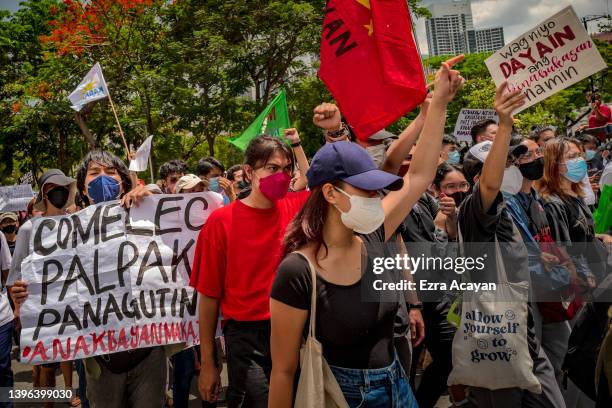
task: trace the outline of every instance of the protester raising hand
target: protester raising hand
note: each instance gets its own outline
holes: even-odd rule
[[[314,108],[313,122],[316,126],[325,130],[334,131],[340,129],[341,123],[341,116],[340,111],[336,105],[331,103],[323,103]]]
[[[507,81],[503,81],[497,88],[495,98],[494,107],[499,117],[499,126],[503,124],[512,127],[513,123],[512,113],[525,103],[525,96],[519,89],[511,92],[504,92],[507,88]]]
[[[427,189],[434,179],[442,143],[443,132],[446,119],[446,109],[448,104],[462,87],[464,80],[457,71],[451,68],[463,59],[464,55],[459,55],[444,62],[436,75],[434,86],[434,92],[430,102],[419,142],[416,147],[408,173],[404,177],[404,185],[400,190],[389,193],[383,200],[383,206],[385,214],[385,229],[386,239],[390,238],[393,233],[408,214],[413,206]]]
[[[483,208],[486,212],[490,209],[499,193],[501,187],[507,160],[513,123],[512,113],[525,103],[525,95],[519,90],[511,92],[505,92],[507,85],[507,81],[503,81],[497,88],[495,98],[494,107],[499,117],[499,127],[495,138],[483,166],[480,178],[480,194]]]
[[[460,62],[464,59],[464,55],[462,54],[450,59],[442,63],[440,69],[437,71],[434,86],[435,93],[432,99],[437,97],[442,101],[448,103],[452,100],[464,84],[465,80],[460,74],[458,70],[451,69],[454,65]]]

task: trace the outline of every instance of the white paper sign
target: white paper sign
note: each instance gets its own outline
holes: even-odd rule
[[[471,130],[473,126],[479,122],[490,119],[494,120],[498,123],[498,116],[494,109],[461,109],[454,130],[454,134],[458,141],[463,141],[472,143]]]
[[[27,184],[21,184],[23,185],[7,186],[0,186],[0,212],[5,212],[10,211],[14,212],[27,210],[27,206],[33,197],[34,195],[31,185]]]
[[[29,282],[29,295],[21,310],[21,361],[30,364],[70,360],[140,348],[177,343],[198,344],[197,292],[188,285],[198,233],[212,211],[223,205],[220,194],[207,192],[178,195],[157,195],[148,197],[128,214],[116,201],[88,207],[70,216],[37,218],[33,220],[29,255],[22,264],[23,279]]]
[[[485,62],[497,86],[507,78],[509,90],[521,89],[527,98],[526,103],[514,113],[517,113],[580,81],[606,68],[606,64],[578,18],[572,7],[568,6],[503,47],[485,61]]]
[[[150,154],[152,138],[154,136],[149,136],[136,151],[134,160],[130,160],[129,170],[137,172],[144,171],[147,169],[147,165]]]

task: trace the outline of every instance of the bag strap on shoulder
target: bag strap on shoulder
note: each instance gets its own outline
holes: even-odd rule
[[[315,334],[316,312],[317,286],[316,271],[309,258],[303,252],[299,251],[295,251],[292,253],[296,253],[302,256],[308,263],[309,268],[311,277],[311,301],[310,312],[309,337],[316,337]]]

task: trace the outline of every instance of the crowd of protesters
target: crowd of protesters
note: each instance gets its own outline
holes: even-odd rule
[[[364,142],[355,138],[337,106],[327,102],[315,107],[313,121],[323,131],[325,144],[308,161],[296,129],[285,129],[284,138],[262,135],[249,142],[242,163],[228,167],[213,157],[202,158],[191,171],[183,160],[171,160],[160,166],[158,184],[141,185],[122,160],[107,151],[91,151],[83,160],[74,179],[53,168],[38,179],[39,192],[25,213],[0,213],[0,266],[4,288],[0,298],[0,387],[12,387],[11,348],[19,344],[20,306],[27,301],[29,285],[21,275],[22,262],[28,255],[33,218],[65,215],[93,205],[118,199],[127,208],[154,194],[180,194],[212,191],[222,195],[224,206],[211,214],[199,234],[189,283],[198,291],[200,346],[186,348],[180,344],[139,349],[79,360],[32,366],[32,382],[35,387],[55,387],[55,375],[60,368],[66,387],[79,388],[69,405],[88,407],[188,407],[192,381],[197,381],[202,406],[287,408],[299,403],[300,349],[306,337],[314,333],[333,377],[320,380],[337,384],[345,407],[432,407],[448,392],[453,407],[528,407],[575,408],[612,406],[612,334],[608,333],[608,297],[596,303],[596,289],[610,289],[611,232],[597,234],[593,214],[604,186],[612,184],[612,158],[606,134],[564,137],[546,123],[523,135],[515,129],[512,114],[526,99],[519,91],[507,93],[503,83],[497,90],[494,106],[499,119],[474,124],[469,145],[444,134],[447,107],[464,83],[452,60],[443,64],[417,117],[398,137],[382,129]],[[489,256],[484,273],[505,269],[510,282],[528,282],[531,294],[546,290],[554,299],[528,301],[527,358],[521,373],[537,382],[540,393],[524,387],[499,388],[497,380],[483,372],[479,387],[449,380],[459,358],[454,348],[458,330],[449,318],[456,296],[444,292],[425,299],[419,291],[400,291],[395,299],[364,301],[362,288],[370,283],[373,258],[385,242],[388,256],[417,253],[425,243],[430,256],[459,256],[456,243],[466,244],[465,253],[489,250],[483,245],[500,243],[501,257]],[[570,364],[571,338],[582,326],[574,324],[588,310],[588,318],[603,321],[603,331],[587,333],[596,346],[579,371]],[[594,97],[591,125],[612,123],[609,109]],[[412,277],[408,270],[398,270],[382,278]],[[78,372],[79,384],[72,384],[72,369]],[[228,383],[222,385],[221,372],[226,368]],[[438,271],[438,279],[449,280],[453,277]],[[575,376],[582,375],[595,393]],[[594,358],[596,369],[585,363]],[[552,290],[542,282],[558,284]],[[495,376],[516,375],[499,371]]]

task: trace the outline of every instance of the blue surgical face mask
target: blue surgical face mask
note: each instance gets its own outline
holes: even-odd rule
[[[595,156],[596,152],[597,151],[588,149],[585,151],[586,159],[587,160],[592,160]]]
[[[456,151],[451,151],[448,155],[447,163],[453,165],[459,164],[460,162],[460,156],[461,158],[459,151],[454,150]]]
[[[209,190],[215,192],[219,193],[220,191],[219,181],[219,177],[214,177],[209,179]]]
[[[118,182],[112,177],[103,174],[97,177],[89,183],[87,192],[90,198],[97,204],[118,199],[120,192],[120,183]]]
[[[567,160],[565,163],[567,170],[563,175],[569,180],[574,183],[578,183],[586,176],[587,172],[587,166],[586,162],[583,158],[579,157],[571,160]]]

